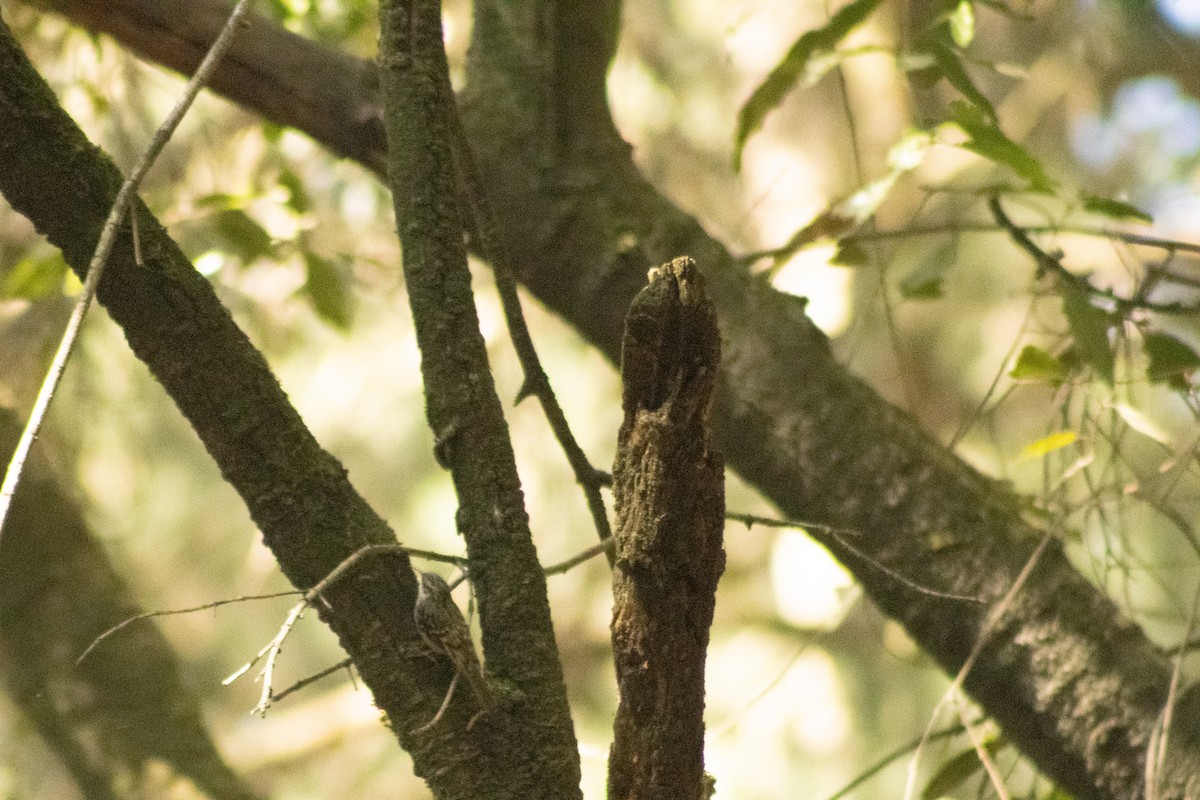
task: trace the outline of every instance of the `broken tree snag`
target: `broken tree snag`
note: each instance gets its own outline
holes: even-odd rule
[[[706,796],[703,763],[704,665],[718,579],[724,568],[723,533],[724,497],[723,462],[713,443],[711,412],[721,343],[714,309],[706,294],[703,277],[691,258],[679,258],[650,272],[649,283],[634,300],[627,316],[622,355],[623,417],[613,475],[617,517],[612,636],[620,699],[609,763],[609,800],[698,800]]]

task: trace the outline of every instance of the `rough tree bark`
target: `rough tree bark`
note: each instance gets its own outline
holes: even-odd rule
[[[286,576],[296,587],[310,588],[365,545],[395,543],[395,536],[352,488],[341,465],[319,446],[287,399],[263,359],[229,317],[205,279],[196,272],[148,209],[135,202],[143,264],[135,264],[127,222],[96,295],[123,331],[132,350],[148,367],[189,421],[224,476],[240,494]],[[413,621],[415,581],[407,555],[377,556],[328,590],[318,608],[354,662],[401,744],[412,753],[415,768],[438,797],[537,797],[521,788],[562,785],[564,776],[578,785],[578,760],[569,717],[536,721],[540,728],[524,737],[545,744],[550,730],[558,734],[561,745],[517,759],[497,757],[511,752],[512,731],[499,726],[472,739],[469,753],[461,746],[431,746],[428,737],[419,741],[410,733],[429,720],[429,699],[444,695],[448,675],[431,667]],[[0,22],[0,193],[57,247],[77,273],[84,271],[121,181],[117,168],[82,135]],[[554,640],[540,641],[530,628],[519,646],[554,653]],[[438,728],[439,738],[461,741],[463,728]],[[531,726],[533,713],[554,707],[530,701],[523,725]],[[490,786],[509,786],[516,794],[485,794]],[[514,617],[526,613],[519,593],[510,612]]]
[[[703,276],[693,260],[681,258],[651,271],[649,285],[634,298],[626,322],[621,364],[624,414],[613,473],[616,510],[616,560],[613,573],[614,608],[612,636],[619,695],[609,767],[609,800],[700,800],[708,795],[703,770],[705,665],[718,580],[724,568],[724,470],[715,448],[711,415],[720,356],[720,338],[715,311],[705,292]]]
[[[488,673],[509,684],[509,701],[470,724],[472,710],[462,703],[452,704],[448,717],[426,733],[412,736],[414,755],[427,749],[454,749],[456,769],[437,779],[438,796],[562,800],[581,796],[579,759],[548,605],[545,581],[535,552],[508,429],[492,377],[472,293],[449,129],[454,103],[442,41],[440,0],[383,0],[380,59],[387,136],[390,143],[389,173],[403,252],[403,267],[420,350],[428,420],[437,438],[440,461],[450,469],[459,501],[456,521],[470,554],[470,574],[477,596]]]
[[[917,642],[950,672],[958,669],[977,640],[985,611],[964,614],[962,606],[911,591],[871,565],[874,561],[920,585],[995,603],[1011,586],[1042,534],[1035,522],[1023,518],[1019,498],[966,465],[839,364],[798,303],[751,279],[726,250],[639,175],[612,124],[603,96],[604,73],[613,51],[620,3],[534,0],[506,3],[502,16],[488,0],[479,0],[463,104],[464,118],[525,286],[613,359],[617,357],[621,317],[650,265],[687,253],[709,267],[710,288],[725,328],[725,379],[716,409],[726,461],[789,515],[860,532],[855,541],[865,559],[829,542],[884,611],[902,622]],[[1024,752],[1077,797],[1132,798],[1141,794],[1146,747],[1167,696],[1169,660],[1052,546],[982,652],[965,686]],[[129,24],[110,30],[126,44],[176,68],[189,69],[181,54],[212,39],[204,26],[182,30],[185,6],[211,7],[217,0],[109,0],[51,4],[104,31],[108,12]],[[307,97],[305,129],[319,139],[340,120],[365,139],[355,148],[364,164],[379,170],[383,137],[362,122],[378,104],[366,88],[351,98],[329,94],[322,80]],[[1200,794],[1199,716],[1178,713],[1158,796],[1179,799]],[[255,92],[293,93],[310,75],[270,70],[234,51],[252,86],[228,84],[228,96],[268,115],[280,112],[255,105]],[[155,41],[165,29],[139,27],[142,15],[155,20],[158,8],[177,17],[168,27],[175,52],[163,53]],[[244,38],[252,40],[271,24],[260,20]],[[301,44],[285,37],[275,43],[290,52]],[[1182,701],[1187,708],[1198,701],[1194,689]],[[368,82],[342,82],[351,91]],[[283,57],[276,49],[264,63]]]

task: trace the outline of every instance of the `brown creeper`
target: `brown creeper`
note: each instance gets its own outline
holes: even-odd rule
[[[454,665],[456,673],[438,714],[425,728],[429,727],[437,722],[449,701],[458,680],[467,680],[483,712],[492,708],[492,701],[466,621],[451,595],[449,587],[441,577],[433,573],[420,573],[417,599],[414,608],[414,621],[420,636],[431,651],[449,658]]]

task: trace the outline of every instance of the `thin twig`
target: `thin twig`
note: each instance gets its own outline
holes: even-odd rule
[[[815,532],[829,536],[836,534],[855,536],[861,535],[859,531],[843,528],[834,527],[818,523],[795,520],[764,517],[741,512],[725,512],[726,519],[743,523],[749,529],[756,525],[767,527],[786,528],[800,528],[810,532]]]
[[[230,604],[304,594],[301,590],[289,590],[289,591],[224,599],[189,608],[146,612],[128,617],[97,636],[76,660],[76,665],[82,663],[96,647],[106,639],[133,623],[146,619],[191,613],[208,610]],[[405,547],[401,545],[384,544],[366,546],[345,561],[336,569],[349,568],[356,561],[364,555],[374,552],[406,552],[409,556],[453,565],[464,569],[468,560],[463,557],[444,554],[433,551]],[[563,570],[595,555],[591,553],[584,558],[577,556]],[[319,587],[315,587],[306,594],[312,594],[314,600]],[[332,580],[328,579],[322,590],[327,589]],[[331,573],[330,577],[336,579]]]
[[[582,488],[599,537],[603,541],[610,539],[612,535],[606,507],[600,489],[610,477],[594,468],[573,434],[538,356],[522,310],[511,255],[501,234],[497,217],[488,197],[485,182],[476,164],[452,94],[448,93],[445,103],[453,156],[461,190],[469,207],[468,222],[484,256],[490,262],[510,336],[524,373],[524,382],[518,393],[517,402],[532,394],[538,399],[551,429],[563,450],[578,482]],[[613,551],[607,550],[610,567],[614,562]]]
[[[290,611],[287,617],[274,638],[265,649],[266,657],[264,666],[259,676],[262,685],[259,701],[250,713],[264,717],[272,702],[273,677],[278,658],[285,640],[310,604],[306,597],[305,601],[297,604]],[[244,672],[245,668],[226,680],[226,684]]]
[[[591,559],[601,553],[611,553],[615,547],[615,540],[610,538],[588,548],[576,555],[563,561],[543,569],[544,574],[548,576],[565,573],[574,567]]]
[[[219,61],[231,44],[235,33],[249,5],[249,0],[239,0],[205,57],[186,86],[183,94],[158,130],[130,176],[121,186],[103,228],[94,254],[89,264],[83,286],[67,324],[61,342],[37,396],[33,410],[12,457],[0,490],[0,534],[3,529],[28,454],[44,421],[50,403],[56,391],[87,311],[94,296],[115,241],[119,228],[136,194],[137,188],[171,137]]]
[[[354,567],[368,556],[409,552],[406,547],[397,543],[369,544],[357,550],[341,562],[317,584],[305,592],[301,601],[294,606],[272,640],[260,650],[256,656],[224,680],[222,684],[227,685],[243,675],[265,656],[266,662],[259,678],[263,684],[259,702],[251,712],[263,717],[273,701],[272,688],[274,668],[285,640],[306,609],[322,596],[333,584],[349,574]]]
[[[895,761],[920,746],[923,741],[933,741],[956,736],[964,732],[964,728],[961,722],[912,741],[895,749],[867,768],[839,790],[825,800],[840,800]]]
[[[792,655],[785,661],[775,676],[768,681],[751,699],[746,702],[726,720],[720,725],[713,724],[705,735],[705,742],[709,743],[725,735],[739,724],[739,720],[752,708],[760,702],[776,688],[780,685],[792,668],[807,651],[818,644],[827,634],[820,634],[802,642]]]
[[[1200,255],[1200,244],[1144,235],[1108,228],[1095,228],[1084,226],[1061,226],[1042,225],[1038,226],[1020,226],[1023,231],[1029,234],[1054,233],[1076,235],[1115,240],[1133,245],[1150,247],[1171,252],[1186,252]],[[950,223],[942,225],[913,226],[901,229],[881,230],[858,232],[843,238],[843,242],[863,242],[926,236],[968,233],[983,233],[988,234],[1007,233],[1004,229],[992,223],[978,222],[974,223]],[[769,256],[772,251],[750,254],[756,258]]]
[[[726,512],[726,519],[742,522],[749,528],[756,524],[770,527],[793,528],[803,529],[815,538],[831,540],[869,566],[879,571],[908,588],[919,593],[936,598],[978,604],[985,603],[981,599],[970,596],[944,592],[923,586],[900,574],[873,558],[847,540],[846,536],[861,536],[860,532],[821,524],[794,520],[784,520],[760,517],[754,515]]]
[[[335,664],[314,674],[300,680],[283,690],[273,696],[273,702],[279,702],[287,696],[304,688],[334,673],[345,669],[353,675],[351,669],[353,662],[349,657]]]
[[[1117,312],[1125,316],[1138,309],[1159,313],[1188,315],[1200,312],[1200,306],[1180,303],[1157,303],[1142,299],[1136,300],[1117,296],[1113,291],[1100,289],[1094,286],[1085,278],[1068,271],[1059,258],[1047,253],[1035,244],[1025,230],[1015,224],[1003,210],[998,196],[994,195],[988,200],[988,206],[1001,229],[1005,231],[1017,246],[1028,254],[1037,264],[1038,277],[1048,272],[1056,276],[1060,281],[1076,287],[1087,294],[1113,303]]]
[[[1063,225],[1016,226],[1026,234],[1065,234],[1109,239],[1131,245],[1159,249],[1171,254],[1178,252],[1200,255],[1200,244],[1133,233],[1111,228]],[[994,223],[978,222],[957,222],[941,224],[910,226],[902,229],[872,230],[859,231],[840,238],[838,244],[845,245],[931,236],[970,234],[1009,234],[1008,230]],[[793,250],[791,243],[783,247],[751,252],[739,258],[739,263],[751,264],[764,259],[777,259]],[[1161,267],[1156,270],[1161,278],[1183,286],[1200,288],[1200,279]],[[1182,313],[1169,307],[1165,313]]]
[[[932,738],[932,728],[942,707],[953,697],[959,693],[968,675],[985,646],[993,629],[1012,605],[1016,596],[1027,581],[1048,546],[1054,537],[1052,531],[1046,531],[1007,593],[988,615],[981,627],[974,646],[950,685],[930,716],[929,722],[909,763],[904,800],[912,800],[915,796],[915,786],[918,767],[925,745]]]
[[[445,694],[442,702],[433,718],[429,722],[409,732],[414,735],[422,733],[433,727],[442,717],[447,707],[455,692],[461,674],[460,670],[456,670]]]
[[[960,721],[978,759],[990,781],[992,786],[996,793],[998,800],[1010,800],[1010,796],[1004,781],[983,737],[976,731],[977,725],[967,720],[966,709],[960,701],[957,708]]]
[[[1175,709],[1179,698],[1179,687],[1183,669],[1184,651],[1180,650],[1175,657],[1167,697],[1162,711],[1152,731],[1146,759],[1146,784],[1145,796],[1146,800],[1158,800],[1159,790],[1159,782],[1168,747]],[[1194,631],[1200,611],[1200,589],[1194,596],[1191,611],[1183,637],[1186,641]]]
[[[301,594],[298,589],[289,591],[258,595],[252,595],[214,601],[198,606],[182,609],[155,611],[142,613],[129,617],[108,629],[96,637],[76,660],[76,666],[82,663],[95,648],[106,639],[133,623],[146,619],[191,613],[212,609],[225,605],[244,602],[290,596]]]
[[[411,557],[420,558],[429,561],[449,564],[464,570],[468,564],[468,559],[463,556],[458,556],[445,554],[434,551],[405,547],[401,548]],[[384,547],[392,547],[392,545],[384,545]]]

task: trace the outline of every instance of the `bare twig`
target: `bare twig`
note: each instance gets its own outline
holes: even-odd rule
[[[892,763],[906,754],[914,750],[926,741],[935,741],[952,737],[962,734],[964,730],[962,723],[952,725],[912,741],[895,749],[864,770],[841,789],[830,796],[825,800],[841,800],[868,780],[876,775]]]
[[[220,600],[189,608],[147,612],[132,616],[111,627],[96,637],[76,660],[76,665],[80,665],[101,642],[137,621],[159,617],[185,614],[208,610],[229,604],[297,595],[301,593],[297,589],[288,591],[259,595],[252,595]]]
[[[1145,770],[1146,774],[1145,800],[1158,800],[1160,793],[1160,777],[1167,752],[1176,705],[1179,699],[1179,688],[1182,675],[1185,650],[1180,650],[1175,656],[1167,697],[1161,714],[1152,731],[1148,748]],[[1200,590],[1193,597],[1192,607],[1183,637],[1185,641],[1191,636],[1197,623],[1197,618],[1200,613]]]
[[[361,561],[370,556],[409,552],[400,544],[387,543],[364,546],[347,557],[319,582],[304,593],[303,599],[292,608],[275,636],[249,661],[225,679],[222,684],[228,685],[247,672],[259,661],[265,657],[266,662],[259,678],[262,682],[261,698],[251,713],[263,716],[275,698],[272,694],[273,677],[275,666],[285,640],[306,609],[335,583],[345,577]]]
[[[248,8],[249,0],[239,0],[212,46],[186,86],[182,96],[159,128],[129,177],[120,188],[103,228],[80,293],[67,324],[62,339],[36,399],[33,410],[12,457],[0,490],[0,535],[3,527],[28,454],[45,418],[50,403],[55,393],[91,302],[94,297],[120,226],[136,194],[137,188],[171,137],[219,61],[231,44],[239,24]]]
[[[1074,286],[1087,294],[1112,303],[1118,313],[1126,316],[1132,311],[1140,309],[1157,313],[1190,315],[1200,313],[1200,305],[1177,303],[1157,303],[1143,299],[1134,299],[1119,297],[1113,291],[1100,289],[1094,286],[1085,278],[1067,270],[1059,257],[1048,254],[1034,243],[1026,231],[1012,222],[1003,209],[998,196],[994,195],[988,200],[989,208],[1001,229],[1006,232],[1017,246],[1028,254],[1036,262],[1038,277],[1048,272],[1064,283]]]
[[[353,663],[351,659],[346,658],[336,664],[300,680],[273,696],[273,702],[279,702],[287,696],[304,688],[334,673],[346,669],[353,678],[353,672],[351,668]]]
[[[977,723],[968,720],[965,707],[960,698],[957,711],[960,721],[980,763],[989,779],[992,786],[996,793],[998,800],[1010,800],[1010,796],[1004,781],[988,748],[987,743],[977,729]]]
[[[522,310],[511,255],[501,233],[495,212],[488,197],[486,185],[476,164],[452,94],[448,93],[445,102],[454,161],[461,191],[469,210],[468,219],[481,251],[491,264],[511,340],[525,375],[516,403],[531,395],[538,399],[551,429],[563,450],[578,482],[582,488],[599,537],[602,541],[610,539],[612,534],[606,508],[600,490],[609,476],[594,468],[572,432],[538,356]],[[610,567],[613,563],[612,550],[607,550]]]
[[[748,529],[756,524],[769,527],[792,528],[802,529],[818,540],[833,541],[839,547],[866,564],[912,590],[931,597],[977,604],[984,604],[979,598],[936,590],[918,584],[867,555],[864,551],[850,543],[846,537],[861,535],[858,531],[830,526],[818,523],[768,518],[747,514],[727,512],[724,518],[745,523]]]
[[[461,675],[462,673],[456,670],[447,689],[442,702],[434,716],[431,720],[419,727],[411,731],[412,734],[420,734],[430,729],[440,721],[454,694]]]
[[[904,800],[911,800],[914,796],[918,765],[923,754],[925,744],[931,739],[933,726],[942,707],[952,698],[958,695],[967,676],[970,672],[999,620],[1006,614],[1054,537],[1052,531],[1047,531],[1028,559],[1009,590],[988,615],[981,626],[977,638],[971,651],[931,715],[929,722],[909,763]]]
[[[615,548],[615,541],[610,538],[588,548],[576,555],[563,561],[545,568],[543,572],[548,576],[565,573],[574,567],[589,560],[602,552],[611,554]]]
[[[1035,226],[1020,226],[1021,230],[1029,234],[1052,233],[1068,234],[1115,240],[1132,245],[1149,247],[1170,252],[1186,252],[1200,255],[1200,244],[1138,234],[1111,228],[1066,225],[1062,226],[1039,225]],[[994,224],[985,222],[965,223],[958,222],[938,225],[912,226],[900,229],[880,230],[858,232],[843,238],[842,242],[866,242],[929,236],[968,233],[981,233],[986,234],[1007,233],[1004,229]],[[775,251],[763,251],[750,254],[745,258],[755,260],[772,255]]]
[[[310,603],[363,557],[375,553],[406,552],[409,556],[453,565],[465,569],[467,558],[444,554],[433,551],[405,547],[399,544],[367,545],[346,559],[320,584],[306,593],[296,590],[259,595],[251,595],[214,601],[197,606],[181,609],[153,611],[132,616],[111,627],[96,637],[76,660],[77,665],[83,662],[94,649],[106,639],[122,630],[129,625],[144,619],[185,614],[208,610],[230,604],[305,594],[304,602]],[[586,551],[587,556],[577,556],[567,562],[562,571],[593,556],[594,552]],[[298,686],[286,691],[294,691]]]

